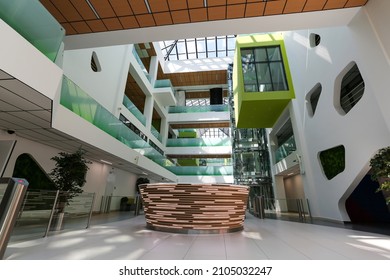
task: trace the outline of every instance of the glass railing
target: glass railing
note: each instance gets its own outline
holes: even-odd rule
[[[17,32],[33,45],[41,52],[52,61],[55,61],[62,42],[65,35],[65,31],[62,27],[38,0],[29,0],[7,1],[0,1],[0,18],[2,19]]]
[[[214,112],[225,112],[229,111],[229,106],[224,104],[225,105],[218,105],[198,106],[171,106],[168,108],[168,112],[171,113],[195,113]]]
[[[162,138],[161,134],[156,130],[158,129],[155,129],[152,125],[151,128],[151,132],[156,138],[157,139],[161,142],[160,143],[162,142]]]
[[[132,52],[135,58],[148,81],[150,82],[150,76],[142,61],[137,52],[135,47],[134,47]]]
[[[132,102],[125,94],[123,100],[123,104],[140,122],[145,126],[146,124],[146,118]]]
[[[0,184],[0,204],[6,190],[7,186],[6,184]]]
[[[172,84],[170,80],[169,79],[166,79],[162,80],[156,80],[154,86],[154,88],[164,88],[171,87],[172,89]]]
[[[71,80],[64,76],[62,86],[61,99],[59,103],[81,117],[131,148],[139,148],[150,147],[141,137],[136,134],[111,113],[92,98],[73,82]]]
[[[278,162],[282,160],[292,153],[292,152],[296,151],[296,145],[294,136],[291,136],[288,140],[279,147],[278,148],[275,152],[275,161]]]
[[[231,140],[230,136],[225,138],[182,138],[168,139],[167,142],[167,147],[194,147],[215,146],[231,146]]]
[[[255,196],[250,198],[249,205],[249,210],[253,212],[255,216],[263,218],[279,219],[282,220],[295,221],[308,223],[312,222],[312,218],[308,199],[303,198],[293,199],[282,199],[268,198],[259,196]]]
[[[51,231],[55,231],[75,229],[85,229],[89,224],[94,198],[94,193],[82,193],[64,202],[67,194],[59,192],[57,197],[57,191],[43,190],[35,190],[31,191],[27,191],[20,213],[18,217],[11,237],[11,241],[29,240],[46,236]],[[62,207],[59,205],[65,205]]]
[[[233,167],[231,166],[168,166],[166,168],[175,174],[181,176],[224,176],[233,175]]]

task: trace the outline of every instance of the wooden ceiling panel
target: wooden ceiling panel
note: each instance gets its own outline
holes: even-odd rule
[[[234,5],[228,6],[227,11],[227,18],[231,19],[238,18],[243,18],[245,14],[245,4],[240,4],[242,5]]]
[[[166,12],[162,13],[157,13],[153,15],[156,23],[156,25],[160,26],[165,25],[169,25],[173,23],[172,21],[171,14],[169,12]]]
[[[165,12],[169,10],[169,9],[168,5],[167,0],[148,0],[149,5],[152,12],[152,13]]]
[[[93,32],[102,32],[107,31],[106,25],[101,21],[103,20],[88,20],[90,21],[86,21],[86,22]]]
[[[74,7],[77,7],[77,9],[80,14],[84,20],[92,20],[97,19],[96,15],[95,14],[87,3],[86,1],[80,0],[70,0]]]
[[[345,8],[354,7],[362,6],[366,4],[369,1],[367,0],[348,0],[348,1],[345,6]]]
[[[138,22],[135,16],[128,16],[126,17],[119,17],[119,19],[123,27],[126,29],[138,28],[139,26]]]
[[[197,9],[192,9],[189,11],[190,13],[191,22],[198,22],[207,21],[207,9],[205,8],[199,8]]]
[[[219,6],[226,5],[226,2],[228,1],[224,0],[208,0],[207,3],[208,6],[210,7],[215,6]]]
[[[343,8],[347,2],[349,0],[328,0],[324,8],[325,9],[332,9]]]
[[[80,14],[69,0],[51,0],[52,4],[58,9],[68,22],[79,21],[83,20],[83,19]]]
[[[92,32],[90,27],[89,27],[85,21],[80,21],[78,22],[73,22],[71,23],[73,28],[75,29],[77,33],[83,34],[84,33],[88,33]]]
[[[148,10],[144,1],[145,0],[131,0],[129,2],[134,13],[135,14],[144,14],[148,13]]]
[[[173,21],[175,24],[186,23],[190,22],[189,15],[187,10],[182,10],[180,11],[173,11],[171,12]]]
[[[297,13],[311,11],[318,11],[362,6],[366,4],[369,0],[280,0],[274,1],[252,0],[209,0],[206,2],[202,0],[95,0],[85,0],[40,0],[41,2],[64,27],[70,29],[65,33],[68,35],[98,32],[104,31],[104,28],[97,22],[91,21],[98,19],[93,10],[99,15],[100,19],[116,19],[107,22],[107,30],[129,29],[176,24],[190,23],[242,18],[247,17],[258,17],[271,15]],[[87,4],[91,3],[93,9]]]
[[[152,14],[145,14],[143,15],[137,15],[136,17],[138,22],[141,28],[142,27],[148,27],[155,26],[155,22],[153,17]]]
[[[226,6],[220,6],[216,7],[209,7],[208,10],[208,19],[211,20],[221,20],[226,19]]]
[[[93,0],[89,0],[95,10],[101,19],[102,18],[109,18],[114,17],[116,16],[109,1]]]
[[[171,11],[178,10],[186,9],[188,8],[187,4],[187,0],[168,0],[169,8]]]
[[[265,7],[265,3],[248,3],[246,7],[245,17],[252,17],[263,16]]]
[[[204,0],[190,0],[192,1],[187,1],[188,3],[188,5],[190,9],[193,8],[197,8],[204,7]]]
[[[110,31],[123,29],[121,24],[118,18],[110,18],[106,19],[103,19],[103,21],[108,30]]]
[[[115,13],[118,17],[124,16],[133,15],[133,12],[127,0],[109,0],[112,7]]]
[[[282,14],[285,6],[286,4],[286,0],[281,0],[277,1],[267,2],[266,5],[264,13],[264,15],[273,15]]]
[[[296,0],[294,1],[287,1],[286,5],[284,9],[284,13],[297,13],[302,11],[304,7],[307,0]]]
[[[327,0],[308,0],[306,3],[306,4],[303,11],[307,12],[310,11],[316,11],[321,10],[323,9],[325,5]]]

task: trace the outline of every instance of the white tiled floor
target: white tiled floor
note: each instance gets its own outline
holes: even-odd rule
[[[195,260],[222,259],[297,259],[301,260],[308,259],[324,260],[359,259],[390,259],[390,237],[388,236],[340,228],[268,219],[261,220],[248,215],[245,224],[245,228],[242,232],[223,234],[176,234],[147,230],[145,226],[145,218],[141,216],[127,220],[94,226],[89,229],[67,232],[45,238],[22,242],[9,244],[4,259],[37,259],[42,260],[51,259],[62,260],[103,259],[107,260],[132,259],[167,259],[171,260],[186,259]]]

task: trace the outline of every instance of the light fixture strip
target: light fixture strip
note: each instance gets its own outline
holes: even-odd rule
[[[99,20],[100,18],[100,17],[97,12],[93,6],[90,2],[89,0],[85,0],[95,15]]]
[[[146,4],[147,9],[150,14],[152,13],[150,6],[148,2],[148,0],[144,0],[145,6]]]
[[[204,0],[204,7],[207,7],[207,0]]]

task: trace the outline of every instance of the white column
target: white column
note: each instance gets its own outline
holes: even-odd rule
[[[146,96],[144,108],[144,115],[146,119],[146,127],[147,131],[150,131],[151,129],[151,125],[153,116],[154,100],[153,96]]]
[[[151,58],[149,70],[150,82],[152,86],[153,88],[156,80],[157,80],[158,66],[158,61],[157,56],[155,56],[151,57]]]

